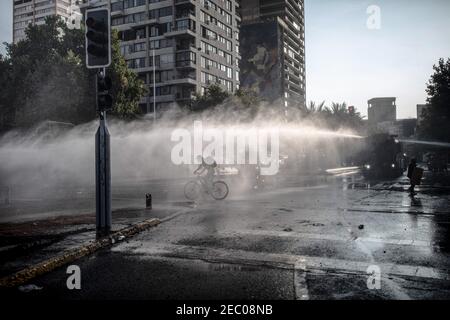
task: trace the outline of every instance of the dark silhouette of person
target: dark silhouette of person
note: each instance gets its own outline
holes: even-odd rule
[[[414,194],[415,183],[414,185],[413,181],[413,173],[417,166],[417,162],[415,158],[411,159],[410,163],[408,166],[407,176],[410,180],[410,182],[411,186],[410,186],[409,190],[411,194]]]

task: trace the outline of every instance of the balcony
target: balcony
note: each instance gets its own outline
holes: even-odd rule
[[[197,51],[197,47],[196,49],[195,43],[192,43],[188,44],[177,44],[176,47],[176,51],[193,51],[193,52]]]
[[[179,76],[175,79],[164,82],[166,83],[163,84],[178,85],[182,84],[196,86],[197,82],[195,78],[187,76]]]
[[[191,10],[180,10],[179,12],[178,10],[175,16],[175,19],[179,19],[188,18],[192,20],[195,20],[195,11]]]
[[[195,0],[175,0],[175,5],[191,4],[195,5],[197,1]]]
[[[165,33],[164,36],[169,38],[172,37],[196,37],[195,29],[193,28],[181,27],[183,28],[176,28],[172,29],[172,31]]]
[[[166,95],[157,95],[155,99],[156,101],[156,103],[169,102],[173,102],[175,99],[175,94],[168,94]],[[148,101],[151,103],[153,103],[153,96],[151,95],[148,96]],[[151,90],[151,88],[148,89]]]
[[[189,92],[183,93],[180,92],[176,93],[175,97],[176,99],[176,101],[185,101],[194,99],[195,96],[193,91]]]
[[[177,61],[176,64],[176,68],[180,69],[187,68],[191,68],[195,69],[196,67],[196,63],[194,61],[188,60],[184,60],[186,61]]]

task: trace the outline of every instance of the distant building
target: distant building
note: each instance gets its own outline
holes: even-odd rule
[[[417,107],[417,116],[418,126],[424,119],[424,111],[430,107],[430,105],[428,104],[418,104]]]
[[[49,16],[53,16],[55,15],[60,17],[67,23],[69,27],[79,28],[81,19],[81,15],[78,3],[80,1],[72,0],[15,0],[13,7],[13,42],[16,43],[26,38],[25,30],[29,24],[41,25],[45,23],[45,19]]]
[[[379,122],[376,127],[375,131],[381,133],[387,133],[396,136],[400,138],[409,138],[414,136],[416,132],[417,123],[417,119],[400,119],[402,120]]]
[[[241,30],[241,50],[242,54],[241,75],[241,86],[255,90],[261,97],[269,101],[282,100],[285,107],[300,105],[306,105],[305,52],[305,37],[304,0],[246,0],[241,2],[242,23]]]
[[[384,97],[382,98],[373,98],[368,101],[368,121],[370,127],[376,127],[378,123],[385,122],[396,122],[396,97]]]

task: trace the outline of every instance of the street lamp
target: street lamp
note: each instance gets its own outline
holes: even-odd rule
[[[156,74],[155,55],[155,49],[154,46],[152,51],[153,55],[153,107],[154,105],[153,119],[154,125],[156,122]]]

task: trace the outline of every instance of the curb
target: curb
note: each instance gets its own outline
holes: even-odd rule
[[[162,222],[158,219],[150,219],[115,232],[106,237],[96,240],[90,242],[77,248],[66,251],[61,254],[29,267],[9,276],[0,279],[0,288],[11,288],[22,285],[32,279],[54,270],[55,269],[69,263],[96,252],[97,251],[111,246],[118,242],[122,241],[150,228],[157,226]]]

